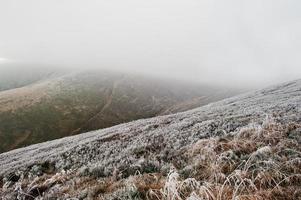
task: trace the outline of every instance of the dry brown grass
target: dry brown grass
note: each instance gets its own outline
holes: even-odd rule
[[[193,174],[193,178],[181,179],[179,175],[176,171],[172,172],[168,177],[165,186],[161,189],[162,199],[170,200],[193,199],[224,200],[249,199],[300,199],[301,186],[300,161],[300,145],[287,137],[290,131],[300,127],[300,124],[281,124],[277,123],[268,117],[265,122],[260,126],[251,126],[243,129],[236,135],[223,138],[212,138],[200,141],[193,145],[187,153],[194,170]]]
[[[275,122],[272,118],[267,118],[262,125],[250,125],[233,134],[229,134],[222,137],[214,137],[207,139],[202,139],[188,147],[186,151],[179,151],[178,158],[183,158],[186,164],[184,168],[171,168],[169,173],[166,177],[162,172],[141,174],[137,171],[135,175],[122,178],[117,170],[109,177],[80,176],[78,170],[54,174],[45,174],[34,179],[24,178],[19,184],[19,195],[28,199],[40,196],[48,196],[42,193],[53,191],[57,197],[63,198],[81,195],[89,199],[134,199],[163,200],[275,200],[293,200],[301,199],[301,147],[297,141],[288,137],[291,132],[301,127],[301,125],[294,123],[282,124]],[[60,190],[56,191],[51,188],[55,185],[60,185]]]

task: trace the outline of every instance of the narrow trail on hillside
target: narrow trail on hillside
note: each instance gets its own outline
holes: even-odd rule
[[[25,132],[21,137],[17,138],[16,139],[16,140],[13,144],[8,147],[8,149],[12,150],[16,148],[19,144],[21,144],[28,139],[31,134],[30,132]]]
[[[79,128],[72,132],[72,136],[73,134],[77,134],[83,131],[84,128],[89,125],[89,123],[94,122],[92,121],[98,118],[101,114],[111,106],[115,93],[116,89],[121,82],[122,82],[123,78],[121,78],[121,79],[114,82],[110,93],[106,98],[105,103],[99,111],[90,118],[82,125]]]

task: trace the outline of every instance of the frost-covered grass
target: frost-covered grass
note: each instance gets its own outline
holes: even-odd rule
[[[61,199],[73,198],[78,199],[117,199],[182,200],[186,199],[195,200],[207,200],[300,199],[301,195],[301,148],[300,144],[301,122],[301,81],[296,81],[291,83],[229,99],[187,112],[138,121],[95,132],[88,133],[51,142],[44,143],[17,150],[0,155],[0,174],[3,178],[1,183],[0,195],[5,199],[48,199],[52,198]]]
[[[172,171],[168,176],[164,187],[157,193],[164,199],[212,199],[216,200],[231,199],[297,199],[301,197],[301,152],[300,144],[293,140],[286,138],[291,131],[301,127],[301,125],[295,123],[284,125],[268,120],[263,125],[256,128],[252,126],[244,128],[236,135],[223,138],[213,138],[205,140],[201,140],[193,146],[187,153],[190,160],[185,168],[190,170],[185,174],[188,178],[181,178],[181,171]]]

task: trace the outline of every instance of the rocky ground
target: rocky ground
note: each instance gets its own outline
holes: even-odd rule
[[[301,80],[299,80],[217,102],[186,112],[136,121],[101,130],[34,145],[0,154],[0,195],[3,200],[18,199],[154,199],[179,200],[183,199],[196,200],[247,200],[260,199],[264,200],[275,199],[301,199]]]

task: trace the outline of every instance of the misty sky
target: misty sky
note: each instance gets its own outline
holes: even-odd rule
[[[301,78],[301,0],[295,0],[25,0],[0,0],[0,63],[3,67],[8,62],[18,61],[44,64],[56,66],[66,66],[86,68],[93,67],[128,70],[154,75],[167,76],[180,79],[230,85],[261,85]]]

